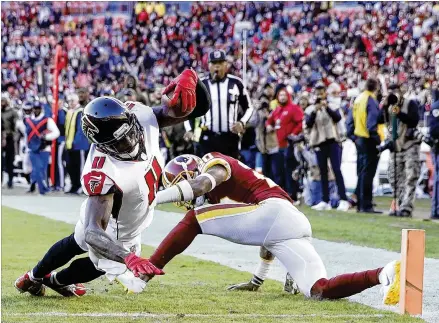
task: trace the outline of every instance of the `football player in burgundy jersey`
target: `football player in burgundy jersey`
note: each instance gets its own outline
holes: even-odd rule
[[[198,234],[214,235],[239,244],[261,246],[277,257],[286,268],[301,292],[308,297],[314,297],[322,299],[335,299],[351,296],[373,286],[382,284],[385,292],[384,299],[386,304],[398,303],[399,297],[399,262],[394,261],[383,267],[366,271],[341,275],[328,279],[324,264],[311,243],[311,226],[308,220],[293,204],[287,193],[269,179],[249,168],[234,158],[217,153],[209,153],[201,159],[192,155],[183,155],[175,158],[166,165],[163,172],[163,181],[166,189],[157,194],[157,204],[172,202],[181,203],[187,207],[196,206],[189,210],[183,219],[167,236],[149,259],[158,268],[163,268],[173,257],[186,249]],[[220,200],[226,197],[237,202],[220,204]],[[204,205],[203,197],[212,204]]]
[[[14,285],[20,293],[28,292],[36,296],[44,296],[46,286],[65,296],[81,296],[85,294],[85,290],[81,283],[90,281],[104,274],[110,279],[118,279],[129,291],[138,292],[143,290],[144,282],[137,277],[147,274],[164,274],[146,259],[140,257],[140,234],[152,221],[162,165],[159,146],[159,128],[179,123],[206,114],[210,105],[210,98],[207,90],[193,70],[185,70],[165,89],[162,107],[147,107],[138,102],[129,102],[125,103],[110,97],[100,97],[93,100],[84,108],[82,122],[84,133],[92,143],[82,175],[82,186],[88,197],[81,206],[80,217],[73,234],[55,243],[34,268],[18,278]],[[69,266],[57,273],[54,270],[68,263],[73,257],[87,252],[89,257],[75,259]]]

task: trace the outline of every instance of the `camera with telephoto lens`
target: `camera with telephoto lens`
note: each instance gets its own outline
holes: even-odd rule
[[[399,101],[400,100],[398,94],[392,92],[390,93],[389,93],[387,98],[387,102],[389,106],[394,105],[396,105]]]

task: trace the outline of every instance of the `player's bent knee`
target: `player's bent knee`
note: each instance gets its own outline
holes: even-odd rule
[[[325,278],[322,278],[315,282],[315,283],[312,287],[310,292],[310,296],[314,298],[320,299],[324,299],[327,298],[326,295],[326,293],[329,287],[329,280]]]

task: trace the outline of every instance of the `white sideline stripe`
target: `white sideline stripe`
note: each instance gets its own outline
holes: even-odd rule
[[[43,312],[39,313],[3,313],[4,316],[13,316],[26,317],[41,316],[64,317],[127,317],[136,318],[140,317],[151,318],[170,318],[177,317],[184,318],[182,317],[205,318],[299,318],[314,317],[337,318],[382,318],[391,316],[391,314],[341,314],[337,315],[323,314],[183,314],[185,313],[177,314],[170,314],[162,313],[164,314],[142,313],[141,312],[135,313],[75,313],[53,312],[48,312],[46,313]]]

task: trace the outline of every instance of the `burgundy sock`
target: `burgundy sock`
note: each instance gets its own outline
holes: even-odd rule
[[[177,224],[169,234],[165,238],[149,259],[155,266],[161,269],[171,260],[177,255],[184,251],[192,242],[198,234],[202,232],[198,222],[195,216],[195,212],[191,209],[186,215],[181,222]]]
[[[311,295],[317,297],[325,299],[335,299],[347,297],[361,292],[364,290],[379,284],[379,280],[378,278],[379,274],[383,268],[379,268],[377,269],[354,273],[339,275],[329,279],[322,278],[315,283],[311,290]]]

